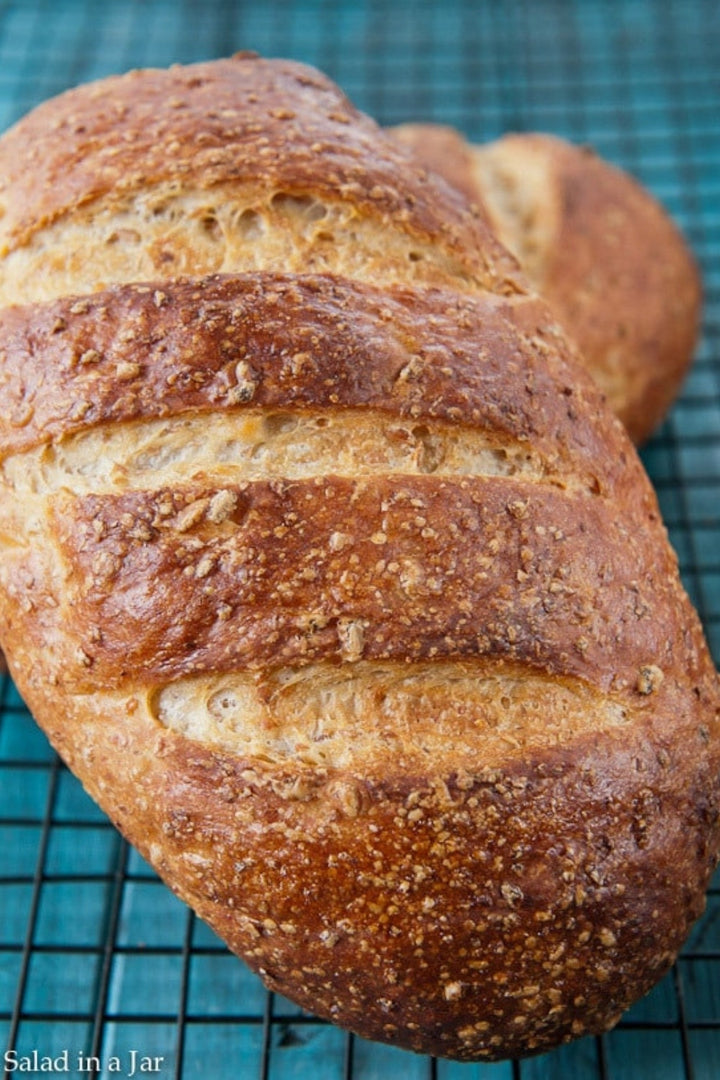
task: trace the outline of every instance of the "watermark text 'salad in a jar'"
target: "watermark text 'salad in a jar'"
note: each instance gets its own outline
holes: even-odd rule
[[[5,1051],[3,1059],[4,1067],[7,1073],[23,1075],[77,1074],[110,1075],[127,1078],[157,1075],[162,1072],[166,1057],[158,1055],[151,1055],[132,1049],[120,1054],[110,1055],[104,1060],[97,1056],[68,1050],[64,1050],[55,1055],[45,1055],[35,1050],[25,1055],[11,1049]]]

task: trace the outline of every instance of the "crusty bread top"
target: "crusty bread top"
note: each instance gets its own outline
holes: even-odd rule
[[[517,267],[481,220],[452,190],[414,163],[394,140],[384,138],[372,120],[354,109],[336,86],[315,70],[298,63],[263,60],[250,54],[239,54],[231,59],[168,69],[137,71],[75,88],[37,107],[0,139],[0,252],[6,256],[34,242],[47,254],[43,230],[80,217],[81,234],[71,237],[86,262],[93,231],[106,229],[99,239],[108,265],[135,239],[139,196],[144,224],[177,231],[177,214],[193,216],[214,261],[218,258],[220,234],[230,226],[216,215],[212,192],[223,202],[230,187],[240,200],[233,208],[235,232],[255,241],[258,192],[271,212],[290,211],[297,229],[321,234],[328,245],[334,242],[331,207],[349,207],[344,225],[361,230],[365,222],[407,237],[406,261],[445,259],[461,286],[463,279],[501,291],[518,291]],[[17,294],[18,259],[0,289],[9,300],[48,298],[35,293],[59,256],[57,250],[38,260],[43,274],[27,274],[27,295]],[[175,274],[179,267],[177,250],[156,240],[152,255],[155,273]],[[103,279],[108,283],[145,277],[135,258],[125,270]],[[211,265],[183,267],[188,273],[244,267]],[[188,208],[187,200],[201,195],[201,205]],[[78,291],[64,285],[57,292]]]
[[[606,459],[605,472],[613,484],[624,482],[626,454],[591,382],[574,378],[574,357],[543,304],[532,297],[513,300],[488,294],[473,296],[441,290],[418,290],[402,285],[381,289],[339,277],[313,275],[251,274],[122,286],[90,295],[34,305],[8,307],[0,312],[0,345],[5,409],[0,416],[0,458],[111,421],[156,418],[196,410],[220,412],[239,405],[273,409],[347,408],[372,407],[397,418],[480,426],[502,446],[513,440],[529,455],[538,455],[546,472],[556,472],[562,462],[580,484],[597,486],[597,458]],[[572,424],[573,404],[590,406],[581,424]]]
[[[402,144],[411,148],[416,158],[427,166],[431,171],[441,175],[457,190],[463,193],[469,203],[474,204],[490,219],[497,230],[497,222],[492,218],[490,206],[486,203],[481,185],[475,172],[475,152],[478,148],[469,142],[454,128],[448,125],[433,123],[406,123],[388,129],[388,133]]]
[[[690,672],[693,662],[673,613],[680,600],[671,551],[644,534],[659,519],[653,494],[616,421],[603,410],[598,390],[574,365],[540,301],[406,289],[380,290],[337,278],[264,275],[121,287],[89,297],[7,310],[0,317],[0,349],[11,416],[0,428],[4,477],[18,493],[50,498],[48,527],[59,544],[68,577],[63,602],[55,608],[57,673],[67,687],[112,687],[130,671],[142,680],[329,660],[418,661],[486,657],[526,663],[547,672],[586,679],[602,691],[634,691],[644,667]],[[192,436],[189,422],[212,410],[214,430]],[[31,639],[33,618],[16,628]],[[240,566],[244,601],[236,601]]]
[[[504,761],[519,743],[545,748],[641,721],[699,726],[715,689],[714,672],[663,535],[653,492],[619,422],[603,408],[600,392],[572,360],[544,304],[533,298],[480,297],[402,286],[380,289],[335,277],[265,274],[121,286],[90,296],[6,309],[0,316],[0,357],[11,419],[0,424],[3,535],[15,538],[5,549],[0,578],[11,599],[2,631],[18,675],[68,695],[138,695],[153,721],[196,742],[287,764],[285,741],[292,730],[325,769],[382,767],[390,705],[394,743],[417,769],[428,745],[448,770]],[[325,733],[318,749],[311,734],[319,724]],[[360,714],[365,736],[352,736]]]

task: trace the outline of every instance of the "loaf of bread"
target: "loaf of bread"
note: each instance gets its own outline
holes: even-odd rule
[[[466,1061],[531,1053],[609,1026],[666,972],[698,914],[718,852],[719,701],[715,670],[636,452],[543,302],[462,195],[420,167],[314,69],[242,54],[226,61],[128,74],[74,90],[38,108],[0,140],[2,287],[7,304],[0,317],[0,635],[14,678],[39,723],[86,788],[162,877],[273,988],[317,1014],[367,1037]]]
[[[533,286],[548,301],[565,329],[574,338],[589,370],[636,443],[644,441],[664,417],[675,398],[691,361],[698,336],[701,294],[698,269],[680,233],[659,203],[635,179],[604,161],[592,151],[547,134],[511,134],[481,147],[470,144],[452,128],[429,124],[409,124],[393,129],[393,135],[412,147],[419,159],[462,191],[469,200],[482,202],[500,239],[519,258]]]

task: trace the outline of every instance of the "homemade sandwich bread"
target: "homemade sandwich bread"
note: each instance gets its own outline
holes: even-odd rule
[[[240,55],[225,61],[129,74],[69,92],[37,109],[0,140],[3,311],[0,324],[0,638],[21,694],[69,767],[157,871],[275,991],[363,1036],[467,1061],[533,1053],[605,1028],[666,972],[698,914],[718,852],[718,693],[716,673],[636,453],[558,325],[484,221],[451,186],[427,173],[320,74],[304,65]]]
[[[574,338],[589,370],[636,442],[642,442],[652,433],[673,403],[693,356],[699,329],[701,290],[696,264],[680,232],[657,200],[630,175],[604,161],[590,149],[547,134],[511,134],[482,146],[472,145],[450,126],[410,123],[391,130],[431,169],[441,174],[471,201],[482,201],[498,237],[519,258],[533,286],[549,302],[563,327]]]

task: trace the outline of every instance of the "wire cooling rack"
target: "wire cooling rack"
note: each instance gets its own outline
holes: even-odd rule
[[[386,124],[421,118],[454,124],[477,142],[510,130],[546,130],[594,145],[600,153],[634,173],[655,192],[685,231],[702,267],[706,296],[703,339],[680,401],[642,455],[656,487],[686,585],[701,615],[716,659],[720,654],[720,4],[676,0],[476,2],[387,3],[383,0],[250,3],[133,0],[0,2],[0,130],[41,100],[75,83],[129,68],[211,58],[245,48],[314,63],[339,82],[355,102]],[[550,1055],[492,1066],[436,1061],[351,1038],[272,994],[167,890],[88,799],[36,730],[7,676],[0,684],[0,1052],[8,1046],[7,1069],[37,1051],[37,1065],[75,1075],[106,1078],[122,1075],[251,1080],[616,1080],[717,1080],[720,1066],[720,877],[709,895],[707,911],[671,974],[603,1039],[585,1039]]]

